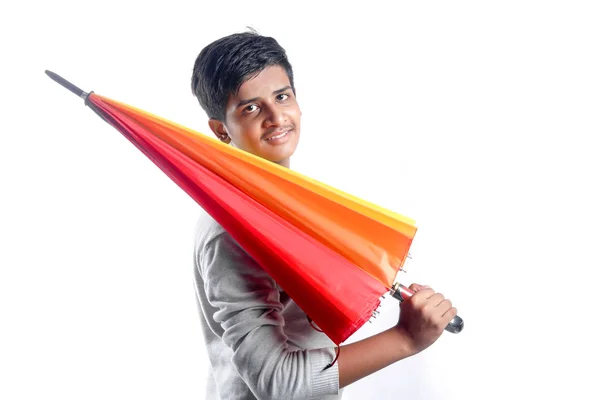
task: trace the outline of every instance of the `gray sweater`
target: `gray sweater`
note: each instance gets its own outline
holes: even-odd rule
[[[340,399],[342,394],[340,389],[337,363],[323,372],[324,367],[334,359],[336,346],[327,336],[311,327],[305,314],[278,285],[232,238],[223,228],[205,213],[198,222],[195,245],[195,284],[205,343],[211,366],[207,384],[206,400],[277,399]]]

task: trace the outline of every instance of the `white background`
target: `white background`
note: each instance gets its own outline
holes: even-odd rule
[[[82,101],[43,75],[45,69],[53,70],[81,87],[159,115],[208,134],[206,117],[188,88],[193,64],[198,52],[211,41],[249,26],[277,39],[286,49],[295,70],[298,97],[303,113],[303,137],[292,167],[303,173],[415,219],[419,227],[403,283],[419,282],[433,286],[452,300],[467,324],[460,335],[445,334],[430,348],[347,388],[344,399],[465,399],[596,398],[599,351],[597,290],[599,234],[600,15],[594,1],[413,2],[391,5],[381,2],[221,2],[104,0],[16,2],[1,9],[1,111],[0,394],[1,399],[202,399],[207,365],[194,298],[192,279],[192,231],[199,207],[122,136],[83,105]],[[397,321],[397,302],[387,299],[380,317],[360,330],[350,341],[381,331]]]

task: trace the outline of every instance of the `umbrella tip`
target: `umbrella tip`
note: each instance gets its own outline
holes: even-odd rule
[[[81,98],[87,99],[89,93],[82,90],[57,74],[49,70],[45,70],[45,72],[50,78]]]
[[[49,70],[45,70],[45,74],[51,78],[53,79],[60,76],[57,75],[57,74]]]

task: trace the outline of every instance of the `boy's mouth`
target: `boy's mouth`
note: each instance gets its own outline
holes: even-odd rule
[[[263,140],[268,141],[272,141],[284,138],[292,131],[292,128],[288,128],[284,130],[279,130],[268,134],[263,137]]]

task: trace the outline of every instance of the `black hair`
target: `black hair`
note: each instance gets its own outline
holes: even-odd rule
[[[274,38],[259,35],[256,31],[233,34],[214,41],[202,50],[195,61],[191,83],[192,91],[207,114],[209,118],[224,121],[226,106],[230,95],[236,95],[243,83],[257,75],[268,66],[280,65],[287,73],[292,89],[295,93],[292,67],[287,58],[286,52]]]

